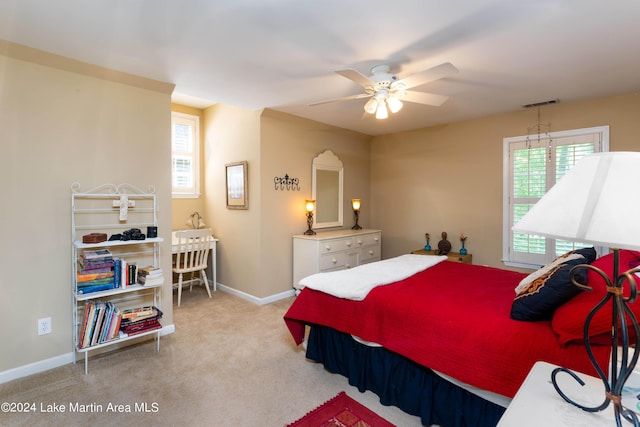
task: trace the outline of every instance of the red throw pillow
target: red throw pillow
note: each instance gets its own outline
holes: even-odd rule
[[[555,310],[552,320],[552,328],[559,338],[560,344],[564,345],[572,342],[583,342],[584,336],[584,323],[588,314],[606,295],[606,282],[600,275],[588,269],[587,276],[587,282],[593,291],[584,291],[579,294]],[[591,322],[589,332],[590,339],[605,334],[610,337],[612,313],[612,306],[610,301],[596,313]],[[640,261],[640,252],[620,250],[620,273],[636,267]],[[595,260],[591,265],[600,269],[611,278],[613,274],[613,252]],[[629,304],[636,317],[640,320],[640,298],[634,302]],[[624,281],[623,290],[624,297],[629,295],[629,284]],[[592,345],[598,343],[592,341]]]

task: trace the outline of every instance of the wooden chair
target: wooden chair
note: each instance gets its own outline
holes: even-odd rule
[[[194,282],[200,281],[204,284],[210,299],[211,294],[209,285],[206,274],[209,252],[212,240],[212,234],[211,229],[195,229],[191,230],[176,231],[175,235],[178,240],[178,250],[176,254],[175,263],[173,267],[173,273],[178,274],[178,281],[177,285],[178,291],[178,307],[181,303],[181,299],[183,283],[183,274],[200,272],[201,278],[195,278],[195,273],[189,281],[191,291]]]

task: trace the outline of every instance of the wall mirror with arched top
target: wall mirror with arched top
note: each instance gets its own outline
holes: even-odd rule
[[[326,150],[313,159],[312,166],[312,197],[316,202],[316,211],[314,217],[313,228],[319,228],[338,227],[343,225],[343,163],[332,151]]]

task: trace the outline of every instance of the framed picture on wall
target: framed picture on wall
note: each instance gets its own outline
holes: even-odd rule
[[[247,173],[247,161],[243,161],[239,162],[231,163],[225,165],[226,173],[226,205],[228,209],[248,209],[248,196]]]

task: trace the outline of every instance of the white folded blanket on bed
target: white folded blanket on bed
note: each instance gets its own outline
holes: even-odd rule
[[[436,256],[408,254],[381,261],[365,264],[349,269],[330,272],[319,273],[303,278],[299,284],[337,297],[359,301],[364,299],[372,289],[378,286],[393,283],[407,278],[447,259],[447,256]]]

